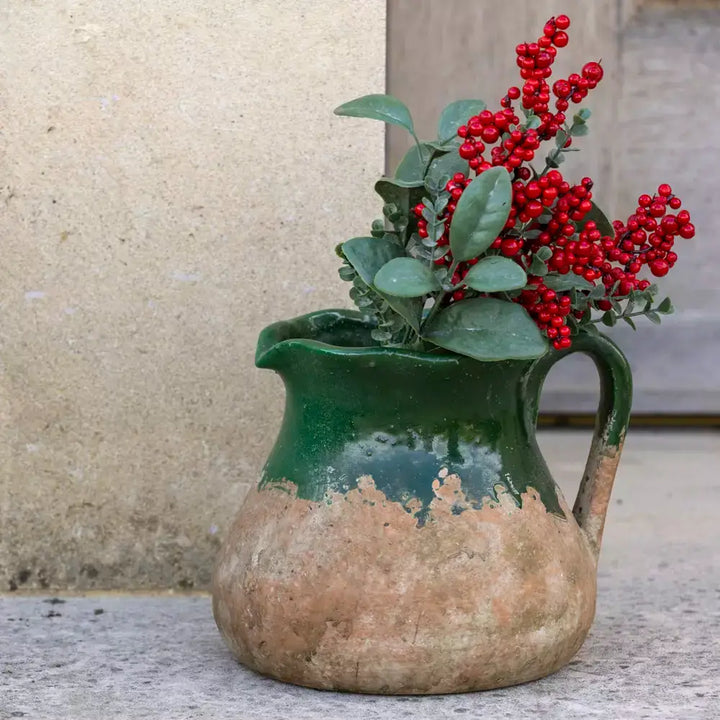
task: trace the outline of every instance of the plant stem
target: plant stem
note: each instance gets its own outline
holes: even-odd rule
[[[624,314],[616,316],[619,318],[630,317],[628,318],[643,316],[647,314],[647,312],[658,312],[654,308],[649,311],[640,311],[628,314]],[[597,324],[602,322],[602,317],[593,319],[588,322],[592,323]]]
[[[435,299],[435,302],[430,311],[425,319],[422,324],[423,326],[428,325],[440,309],[442,303],[449,293],[444,291],[443,291],[437,295]]]

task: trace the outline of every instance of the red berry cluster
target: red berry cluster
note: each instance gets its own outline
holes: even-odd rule
[[[630,216],[625,224],[618,222],[614,223],[616,234],[616,246],[609,255],[610,259],[624,265],[626,273],[636,273],[640,271],[643,264],[647,264],[652,274],[659,277],[666,275],[670,268],[674,266],[678,256],[672,250],[676,236],[686,239],[694,237],[695,229],[690,220],[690,215],[685,209],[675,214],[668,214],[667,209],[678,210],[681,206],[681,200],[673,194],[670,185],[662,184],[654,196],[643,195],[638,198],[638,206],[634,214]]]
[[[526,110],[530,110],[542,120],[537,132],[541,139],[549,139],[555,137],[565,121],[565,112],[569,107],[570,102],[579,103],[585,98],[590,90],[595,88],[605,74],[599,62],[589,62],[581,69],[581,74],[573,73],[566,79],[559,79],[553,84],[552,93],[555,97],[556,114],[550,111],[551,91],[547,79],[552,75],[552,66],[556,58],[558,48],[565,47],[568,43],[568,35],[566,31],[570,25],[570,19],[564,14],[550,19],[545,25],[543,35],[534,43],[522,43],[516,47],[517,62],[521,77],[525,82],[522,89],[522,105]],[[511,87],[502,102],[503,107],[512,108],[511,100],[520,97],[520,89]],[[567,138],[566,146],[571,145],[571,138]]]
[[[602,311],[612,307],[609,297],[624,298],[634,291],[648,289],[650,281],[636,277],[645,264],[654,276],[664,276],[677,260],[673,247],[675,237],[690,238],[696,233],[687,210],[671,214],[682,206],[668,185],[661,185],[654,196],[640,196],[637,209],[625,223],[613,222],[614,236],[604,235],[596,223],[586,218],[593,208],[591,200],[593,181],[587,177],[572,186],[556,168],[538,176],[529,165],[542,141],[555,137],[565,124],[565,114],[570,102],[578,103],[602,80],[603,70],[598,62],[588,62],[579,73],[554,82],[555,114],[549,108],[551,93],[548,83],[558,48],[567,46],[570,20],[562,14],[546,22],[543,35],[536,43],[520,44],[515,50],[524,88],[510,87],[497,112],[486,110],[471,118],[457,130],[463,141],[458,152],[477,176],[494,166],[505,166],[513,180],[512,204],[508,220],[489,250],[513,259],[529,272],[534,257],[542,247],[548,272],[562,275],[574,273],[593,285],[599,281],[605,286],[605,297],[595,302]],[[585,308],[573,308],[570,293],[559,293],[545,286],[542,277],[529,274],[527,287],[515,297],[559,350],[571,347],[569,317],[583,318]],[[472,178],[457,172],[444,188],[451,196],[441,216],[446,227],[436,246],[448,248],[445,254],[434,261],[437,266],[453,266],[451,303],[464,299],[468,291],[461,282],[477,258],[454,266],[449,244],[449,229],[458,202]],[[521,125],[512,103],[521,98],[522,106],[539,118],[540,123],[535,129]],[[413,209],[420,238],[429,236],[421,203]]]
[[[555,349],[568,349],[571,345],[571,329],[566,323],[566,319],[571,311],[571,299],[569,295],[559,295],[553,290],[543,284],[541,278],[531,278],[529,282],[530,288],[522,290],[519,301],[527,310],[538,326],[553,343]]]

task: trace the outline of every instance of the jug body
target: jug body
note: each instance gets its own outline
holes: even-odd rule
[[[258,485],[249,492],[220,552],[213,579],[214,615],[221,632],[237,658],[255,670],[286,681],[318,688],[378,693],[442,693],[494,688],[539,678],[565,665],[580,647],[592,623],[595,608],[597,539],[587,533],[555,484],[535,442],[535,417],[538,388],[536,361],[479,362],[452,354],[418,353],[372,346],[368,328],[354,312],[325,311],[267,328],[258,348],[258,365],[275,368],[286,382],[286,406],[282,427]],[[605,442],[605,457],[617,461]]]

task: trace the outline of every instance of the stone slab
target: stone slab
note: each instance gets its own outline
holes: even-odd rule
[[[490,692],[446,697],[394,698],[328,693],[298,688],[263,678],[237,665],[224,646],[212,620],[209,597],[202,595],[134,595],[100,594],[61,597],[62,603],[50,603],[51,596],[0,595],[0,720],[16,717],[60,720],[82,718],[141,718],[267,720],[325,720],[407,718],[422,720],[459,717],[508,718],[647,720],[716,720],[720,715],[720,489],[717,479],[720,437],[712,433],[636,433],[630,437],[612,503],[600,565],[597,617],[588,640],[571,664],[550,678],[519,687]],[[544,432],[539,439],[567,497],[572,497],[587,443],[582,433]]]

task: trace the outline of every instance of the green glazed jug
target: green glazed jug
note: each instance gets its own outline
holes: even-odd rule
[[[569,351],[553,351],[536,360],[481,362],[451,353],[423,353],[375,346],[359,313],[329,309],[271,325],[260,334],[255,364],[279,372],[286,387],[286,408],[280,432],[257,487],[250,490],[221,548],[213,577],[213,608],[217,625],[235,656],[245,665],[277,679],[316,688],[390,694],[450,693],[495,688],[537,679],[563,667],[582,645],[594,617],[597,561],[606,511],[630,413],[631,379],[628,363],[615,345],[604,336],[580,335]],[[571,510],[552,478],[534,439],[539,395],[546,374],[556,361],[576,350],[591,355],[600,373],[601,397],[594,438],[575,504]]]

